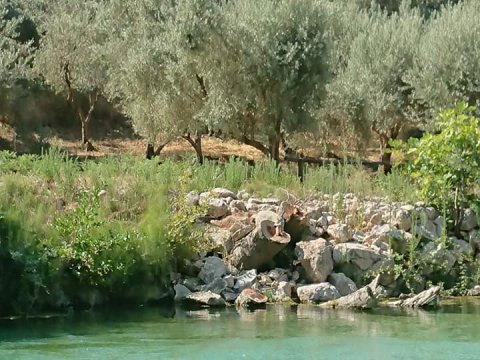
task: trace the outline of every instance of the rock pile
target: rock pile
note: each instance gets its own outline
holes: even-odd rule
[[[325,195],[320,198],[294,202],[271,198],[263,199],[253,197],[243,191],[236,194],[226,189],[214,189],[208,193],[188,194],[190,203],[206,203],[208,209],[204,219],[205,231],[211,244],[211,254],[196,261],[187,261],[185,274],[181,274],[175,286],[176,301],[219,307],[233,302],[248,307],[257,302],[264,305],[265,301],[323,303],[331,307],[369,307],[382,297],[395,297],[413,287],[418,294],[426,289],[428,281],[454,284],[460,276],[459,266],[472,268],[480,259],[480,233],[477,215],[470,209],[465,210],[460,233],[455,236],[447,230],[445,219],[433,208],[421,203],[405,204],[376,199],[361,200],[352,194]],[[401,272],[402,260],[415,263],[419,276],[409,278]],[[375,286],[366,285],[378,275]],[[480,293],[475,287],[470,294]],[[434,299],[437,294],[436,290],[432,290]]]

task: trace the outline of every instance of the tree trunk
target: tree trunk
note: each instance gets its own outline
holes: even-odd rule
[[[245,136],[244,136],[239,139],[238,140],[249,146],[251,146],[260,151],[265,155],[268,156],[270,156],[270,150],[260,142],[254,139],[249,138]]]
[[[196,160],[199,165],[203,165],[204,161],[203,153],[202,148],[202,139],[201,135],[197,132],[194,137],[193,139],[190,134],[187,134],[182,137],[187,140],[194,149],[196,154]]]
[[[89,141],[88,136],[88,125],[85,120],[86,119],[81,118],[81,134],[82,144],[86,144]]]
[[[392,153],[388,150],[391,150],[391,146],[389,143],[390,138],[386,135],[382,134],[379,134],[380,138],[380,151],[381,155],[380,157],[380,161],[385,162],[390,162]]]
[[[161,151],[162,151],[167,144],[168,143],[161,143],[155,151],[154,146],[152,143],[147,143],[146,152],[146,159],[150,160],[152,158],[160,156]]]
[[[275,162],[278,167],[280,160],[280,147],[282,140],[281,127],[281,123],[279,119],[276,119],[275,122],[274,133],[269,139],[269,145],[270,155],[271,159],[275,161]]]

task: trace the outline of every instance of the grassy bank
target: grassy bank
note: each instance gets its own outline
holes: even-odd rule
[[[87,306],[100,298],[104,302],[141,302],[154,297],[160,285],[168,283],[171,270],[176,270],[184,257],[190,256],[202,247],[202,237],[192,224],[203,209],[192,209],[184,200],[187,191],[203,191],[216,187],[223,187],[236,191],[242,189],[259,196],[273,196],[284,198],[288,196],[307,197],[320,193],[354,192],[361,197],[380,196],[394,200],[414,201],[415,189],[409,180],[395,171],[391,174],[371,173],[359,166],[349,166],[308,168],[304,183],[300,183],[293,168],[283,167],[279,170],[272,162],[258,162],[255,167],[235,160],[222,164],[208,163],[202,166],[193,165],[190,161],[161,163],[125,156],[83,161],[72,159],[57,150],[51,150],[42,156],[18,156],[6,152],[0,153],[0,261],[1,281],[0,307],[2,313],[22,313],[38,309],[60,306],[69,302],[80,307]]]

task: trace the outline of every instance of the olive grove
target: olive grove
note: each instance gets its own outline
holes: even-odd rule
[[[202,138],[210,132],[251,145],[276,161],[281,158],[282,145],[288,141],[301,148],[307,146],[323,147],[327,143],[353,139],[358,147],[365,147],[372,140],[380,145],[380,157],[389,161],[388,142],[398,137],[402,130],[413,126],[426,127],[434,125],[434,113],[461,100],[477,106],[480,98],[479,3],[474,0],[360,0],[354,1],[308,0],[296,2],[286,0],[244,1],[210,0],[91,0],[80,2],[59,0],[0,0],[0,89],[14,83],[28,73],[38,85],[59,93],[71,105],[81,126],[81,142],[88,145],[94,130],[89,131],[98,100],[104,98],[130,119],[136,132],[148,140],[149,156],[158,155],[168,141],[183,137],[195,150],[198,162],[203,162]],[[32,19],[39,35],[38,46],[16,40],[19,19],[7,15],[13,5]]]

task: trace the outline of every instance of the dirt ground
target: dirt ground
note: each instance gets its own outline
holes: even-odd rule
[[[62,132],[58,132],[42,138],[43,142],[64,150],[73,156],[86,157],[100,157],[111,155],[132,154],[144,158],[147,141],[130,133],[116,132],[98,139],[91,139],[96,151],[86,152],[80,143],[78,134],[72,131]],[[226,157],[234,155],[253,160],[258,160],[266,157],[260,151],[250,146],[231,140],[223,140],[213,137],[206,136],[202,139],[203,155],[215,157]],[[15,131],[7,125],[0,123],[0,150],[10,150],[21,153],[38,153],[41,148],[40,138],[38,134],[33,134],[27,138],[16,135]],[[180,139],[170,143],[162,150],[161,157],[166,158],[178,159],[194,155],[193,149],[186,140]],[[360,156],[365,159],[378,160],[378,152],[376,148],[372,148]],[[301,149],[307,155],[315,157],[319,155],[318,149]],[[348,156],[357,156],[356,151],[349,151]]]

